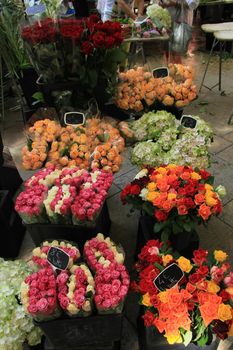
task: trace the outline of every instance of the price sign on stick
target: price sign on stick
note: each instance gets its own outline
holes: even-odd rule
[[[197,124],[197,120],[190,115],[183,115],[181,119],[181,124],[186,127],[189,128],[195,129],[193,128],[195,128]]]
[[[173,287],[181,280],[184,275],[183,271],[180,268],[177,264],[173,263],[162,271],[155,279],[153,282],[157,289],[161,290],[159,291],[165,291],[163,290],[169,289]]]
[[[62,270],[66,270],[68,266],[69,262],[69,255],[62,250],[62,249],[55,247],[51,247],[48,252],[47,259],[50,264],[56,269]]]
[[[85,117],[84,113],[80,112],[66,112],[64,116],[64,123],[67,125],[75,126],[82,125],[85,123]]]
[[[154,69],[152,72],[152,73],[155,79],[156,78],[164,78],[168,76],[169,74],[169,69],[166,67],[161,67]]]

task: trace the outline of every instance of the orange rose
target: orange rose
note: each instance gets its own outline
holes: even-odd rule
[[[165,319],[171,314],[171,311],[168,305],[169,304],[163,303],[162,303],[158,306],[159,314],[160,318]]]
[[[167,200],[162,203],[162,208],[165,212],[169,212],[173,207],[173,205],[171,201]]]
[[[179,318],[180,318],[184,317],[188,315],[188,311],[187,304],[182,303],[174,307],[174,309],[172,311],[176,317],[177,316]]]
[[[182,295],[179,291],[171,292],[172,291],[171,288],[168,292],[168,304],[170,308],[170,309],[174,309],[180,305],[181,304],[183,300],[183,296]]]
[[[183,172],[180,176],[181,179],[186,180],[190,179],[190,175],[191,177],[190,172]]]
[[[203,319],[205,326],[208,327],[211,322],[216,319],[218,319],[218,304],[213,304],[208,302],[201,305],[199,309],[200,309],[201,315]]]
[[[199,193],[200,194],[196,194],[194,200],[195,204],[198,205],[199,205],[205,202],[205,196],[203,194]]]
[[[199,207],[198,212],[199,216],[201,216],[203,220],[205,220],[206,221],[209,217],[211,215],[211,211],[210,209],[207,205],[203,204]]]
[[[160,318],[155,318],[154,322],[153,323],[156,328],[157,328],[160,333],[162,333],[165,329],[166,322],[159,319]]]

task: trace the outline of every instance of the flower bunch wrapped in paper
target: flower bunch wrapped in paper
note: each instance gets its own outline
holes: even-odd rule
[[[171,16],[168,10],[156,4],[152,4],[147,7],[146,12],[147,16],[151,17],[150,18],[156,26],[160,30],[164,28],[167,29],[171,28]]]
[[[56,318],[60,316],[60,310],[57,302],[56,279],[52,267],[45,267],[34,273],[28,276],[22,284],[21,289],[21,300],[24,307],[26,313],[30,314],[35,319],[39,321],[52,319]]]
[[[24,184],[25,187],[34,188],[34,186],[41,185],[43,185],[49,188],[53,186],[55,184],[55,180],[57,179],[61,172],[61,170],[57,169],[56,168],[54,165],[51,165],[50,167],[44,168],[39,171],[34,175],[27,180]]]
[[[62,185],[68,185],[73,186],[77,188],[79,188],[82,184],[86,182],[89,176],[89,174],[87,170],[76,168],[78,167],[74,167],[72,168],[63,168],[60,173],[59,178],[57,178],[55,183],[57,186]]]
[[[130,281],[128,273],[124,265],[113,262],[106,268],[102,268],[97,271],[95,278],[95,283],[96,293],[94,297],[95,303],[99,314],[104,314],[121,313],[123,309],[125,299],[128,292]]]
[[[43,203],[46,197],[48,192],[48,188],[44,185],[38,185],[31,188],[30,187],[26,188],[23,192],[20,193],[16,199],[15,205],[15,209],[18,213],[22,219],[24,223],[28,224],[39,223],[43,223],[47,222],[47,219]]]
[[[91,175],[85,184],[82,185],[80,190],[75,199],[71,207],[72,215],[72,219],[74,224],[88,223],[94,224],[94,222],[101,210],[104,202],[107,196],[108,191],[113,181],[113,177],[111,173],[107,173],[102,171],[94,171]]]
[[[48,261],[47,260],[48,253],[51,247],[54,247],[59,248],[69,255],[69,260],[68,267],[66,268],[71,268],[76,261],[80,258],[80,254],[79,250],[77,246],[70,242],[54,240],[50,242],[47,241],[43,242],[41,246],[39,247],[34,248],[32,252],[32,261],[37,265],[41,267],[49,267],[50,265]]]
[[[22,305],[18,302],[20,294],[20,288],[21,284],[29,273],[31,273],[31,270],[27,264],[23,260],[5,261],[0,258],[0,277],[1,281],[0,290],[1,309],[0,316],[0,338],[1,350],[23,350],[23,343],[26,342],[31,346],[38,345],[41,341],[42,333],[38,327],[34,326],[31,318],[25,313]]]
[[[217,189],[212,186],[213,178],[210,173],[203,169],[199,170],[195,170],[190,166],[182,166],[171,164],[153,168],[144,168],[136,176],[134,180],[124,188],[121,194],[121,199],[123,204],[130,203],[136,208],[144,211],[155,219],[154,232],[162,232],[162,241],[166,242],[170,233],[177,234],[185,231],[189,232],[193,230],[196,224],[205,223],[213,216],[220,214],[222,210],[222,204]]]
[[[154,327],[165,336],[169,344],[182,343],[186,346],[191,343],[201,346],[211,343],[214,335],[224,340],[229,336],[233,336],[233,314],[232,301],[233,297],[232,288],[232,274],[230,266],[226,261],[227,254],[220,250],[215,250],[213,254],[203,249],[195,250],[193,254],[193,258],[190,260],[182,256],[175,258],[171,252],[168,254],[159,241],[150,240],[142,250],[139,256],[139,260],[136,266],[138,276],[137,280],[132,284],[134,288],[140,295],[140,302],[144,307],[145,312],[143,318],[146,327]],[[158,275],[175,264],[182,274],[179,281],[175,281],[170,289],[164,286],[164,289],[159,290],[158,285],[155,280]]]
[[[58,25],[56,21],[52,19],[48,18],[47,19],[40,21],[34,23],[34,24],[25,26],[22,30],[21,35],[26,44],[31,60],[37,71],[40,76],[42,74],[44,82],[50,83],[55,81],[60,80],[65,77],[64,66],[64,62],[63,53],[61,49],[60,39],[58,37]]]
[[[46,209],[46,212],[51,223],[58,224],[67,224],[71,223],[71,206],[73,202],[76,195],[76,189],[74,186],[66,185],[59,186],[53,186],[48,192],[47,198],[44,201],[44,205]]]
[[[58,294],[58,298],[61,308],[70,316],[88,316],[92,313],[93,305],[93,296],[95,292],[95,286],[93,276],[88,268],[84,263],[79,265],[73,265],[71,269],[70,268],[70,273],[66,272],[61,272],[57,278]]]
[[[109,267],[112,262],[115,262],[119,264],[124,264],[124,253],[122,247],[116,245],[109,237],[105,238],[103,234],[99,233],[96,237],[86,242],[84,246],[84,251],[83,253],[86,260],[91,269],[96,272],[100,269]]]

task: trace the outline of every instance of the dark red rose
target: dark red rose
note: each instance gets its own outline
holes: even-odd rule
[[[199,172],[199,173],[203,180],[207,180],[211,175],[210,173],[203,169],[202,168]]]
[[[201,281],[201,280],[203,277],[201,274],[195,273],[189,276],[189,282],[193,284],[195,284],[200,281]]]
[[[160,210],[155,210],[154,214],[155,218],[159,221],[157,222],[162,222],[167,220],[168,214]]]
[[[189,311],[193,311],[195,307],[195,303],[193,302],[188,302],[188,309]]]
[[[195,204],[191,197],[187,197],[186,199],[185,197],[185,201],[184,205],[189,209],[191,209],[195,207]]]
[[[122,191],[120,197],[123,204],[126,204],[126,198],[130,193],[131,187],[130,183],[129,185],[128,183]]]
[[[156,294],[151,296],[150,295],[150,300],[153,306],[156,308],[160,305],[161,302],[160,301]]]
[[[224,302],[228,302],[226,301],[230,300],[231,297],[229,293],[224,290],[222,290],[219,294],[220,297],[222,297],[222,301]]]
[[[104,47],[106,34],[102,32],[98,32],[94,34],[93,33],[92,40],[93,44],[95,48],[102,48]]]
[[[148,327],[152,326],[153,324],[154,318],[155,320],[155,315],[151,312],[148,310],[147,309],[145,313],[142,317],[144,321],[145,326]]]
[[[229,329],[229,325],[226,323],[219,320],[217,320],[217,322],[216,320],[213,328],[213,331],[219,338],[223,340],[227,338]]]
[[[105,45],[106,49],[109,49],[114,47],[115,41],[113,37],[107,36],[109,37],[106,37],[105,41]]]
[[[89,16],[89,21],[93,23],[96,23],[100,21],[100,16],[96,14],[93,14]]]
[[[200,192],[204,192],[205,190],[205,185],[203,184],[199,184],[198,187],[198,191]]]
[[[121,31],[120,33],[115,33],[113,36],[115,41],[115,45],[118,46],[122,43],[123,39],[123,35]]]
[[[135,195],[139,195],[141,191],[141,190],[140,186],[136,185],[132,185],[130,190],[130,194]]]
[[[181,188],[178,188],[178,194],[182,196],[185,196],[186,195],[186,191],[183,187],[179,187]]]
[[[197,273],[203,276],[204,276],[208,275],[209,271],[209,270],[208,266],[203,265],[199,267],[196,272]]]
[[[212,209],[214,213],[219,214],[222,212],[222,206],[221,201],[217,199],[218,202],[217,203]]]
[[[192,259],[196,265],[200,266],[201,265],[208,260],[206,258],[208,254],[208,252],[207,251],[202,249],[198,249],[193,252],[193,259]]]
[[[94,49],[93,45],[89,42],[88,41],[84,41],[83,43],[82,41],[81,47],[81,51],[86,55],[90,55],[92,54]]]
[[[188,196],[195,196],[193,195],[197,192],[196,191],[195,187],[191,184],[190,185],[186,185],[184,186],[185,194]]]

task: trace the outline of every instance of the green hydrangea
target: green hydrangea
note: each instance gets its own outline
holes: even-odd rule
[[[149,6],[148,5],[146,13],[156,25],[159,28],[170,28],[171,26],[171,17],[169,11],[156,4],[153,4]]]
[[[42,334],[39,328],[34,326],[31,318],[25,314],[23,306],[19,304],[20,287],[22,282],[30,272],[28,265],[23,261],[19,260],[13,261],[5,261],[0,258],[0,278],[1,282],[0,287],[0,350],[23,350],[23,344],[26,340],[30,345],[36,345],[41,342],[41,336]]]

